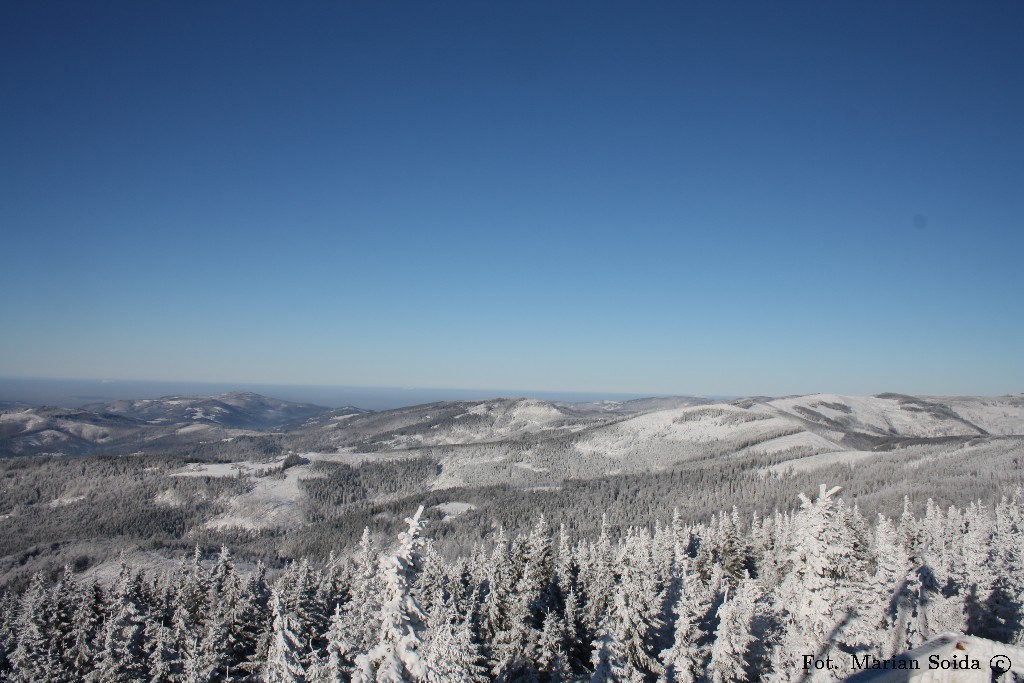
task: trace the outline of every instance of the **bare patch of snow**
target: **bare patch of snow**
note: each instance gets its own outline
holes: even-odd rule
[[[185,504],[185,500],[175,491],[169,489],[157,494],[154,499],[154,503],[161,506],[175,508],[183,506]]]
[[[469,503],[455,501],[432,506],[443,513],[442,521],[447,522],[452,518],[458,516],[476,508],[475,506]]]
[[[181,434],[185,434],[208,431],[214,428],[209,425],[205,424],[192,424],[179,428],[175,433]]]
[[[820,454],[781,462],[763,469],[763,473],[778,473],[785,474],[789,472],[805,472],[822,467],[835,464],[846,464],[853,465],[864,459],[879,456],[879,452],[867,451],[840,451]]]
[[[77,495],[79,496],[62,497],[54,499],[48,503],[49,507],[54,508],[65,506],[84,500],[87,497],[84,495]]]

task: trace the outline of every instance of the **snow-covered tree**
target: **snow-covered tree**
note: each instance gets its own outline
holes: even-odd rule
[[[776,651],[773,674],[781,680],[789,680],[804,675],[798,660],[800,653],[813,653],[818,656],[826,656],[836,644],[847,621],[854,596],[849,592],[845,579],[849,563],[853,562],[854,548],[847,543],[849,537],[836,510],[834,496],[841,488],[828,489],[822,484],[817,499],[813,501],[801,493],[802,506],[797,518],[785,577],[776,592],[776,600],[782,611],[785,636]],[[828,675],[816,670],[812,670],[811,676]],[[846,657],[837,657],[838,661],[849,661]]]
[[[422,642],[420,635],[423,629],[424,616],[411,591],[420,558],[419,551],[424,542],[421,536],[423,506],[420,506],[415,515],[406,519],[408,530],[400,534],[396,552],[382,560],[385,591],[380,617],[380,630],[377,644],[367,653],[357,657],[353,681],[378,681],[382,683],[396,683],[427,680],[429,671],[421,652]]]
[[[335,611],[331,619],[327,635],[326,659],[319,663],[317,675],[314,679],[317,683],[340,683],[347,680],[351,650],[351,644],[347,638],[345,623],[340,604],[335,606]]]
[[[537,649],[537,667],[542,679],[553,683],[567,681],[571,679],[571,669],[567,652],[566,643],[567,636],[565,623],[557,611],[551,611],[546,614]]]
[[[104,600],[103,593],[96,580],[92,578],[79,586],[79,601],[73,613],[72,636],[73,640],[69,654],[69,671],[75,680],[85,680],[93,670],[95,660],[102,645],[102,627],[104,619]]]
[[[754,615],[756,601],[760,595],[761,588],[756,581],[748,578],[741,580],[731,596],[727,595],[718,610],[718,624],[711,649],[711,654],[707,672],[711,683],[741,683],[748,680],[747,669],[747,658],[750,646],[754,639],[751,633],[751,621]]]
[[[42,574],[38,573],[33,576],[28,590],[22,595],[15,622],[16,642],[9,658],[12,668],[8,678],[14,683],[32,683],[36,681],[51,681],[53,673],[59,665],[59,661],[51,655],[50,646],[51,635],[49,626],[51,618],[48,594]]]
[[[272,593],[271,606],[273,617],[272,633],[268,655],[264,670],[264,683],[307,683],[307,674],[303,661],[308,651],[307,644],[303,642],[301,625],[297,623],[295,616],[289,612],[276,588]]]
[[[662,672],[662,667],[654,655],[652,637],[661,625],[660,618],[661,606],[654,574],[649,571],[651,559],[649,546],[640,536],[632,536],[623,550],[622,578],[616,589],[610,610],[606,615],[595,643],[593,659],[595,671],[592,681],[639,681],[648,680]]]
[[[145,637],[147,648],[148,682],[155,683],[180,680],[181,664],[179,655],[174,642],[172,630],[160,622],[159,616],[152,613],[147,618],[145,629]]]
[[[487,680],[484,661],[477,644],[472,637],[472,613],[467,614],[461,621],[454,610],[453,600],[444,601],[439,599],[434,601],[434,605],[429,618],[429,641],[426,646],[424,654],[428,681],[432,683],[471,683]]]
[[[597,638],[599,629],[615,593],[616,577],[613,565],[615,559],[609,534],[608,524],[606,515],[602,515],[601,533],[596,542],[589,547],[587,560],[580,562],[580,584],[584,600],[583,623],[587,636]]]
[[[379,632],[382,585],[381,578],[378,574],[378,560],[372,546],[369,528],[364,528],[356,554],[349,601],[342,606],[342,612],[347,641],[351,646],[351,652],[366,652],[375,643]]]
[[[98,654],[93,675],[96,681],[109,682],[145,681],[148,667],[144,636],[146,617],[141,585],[141,577],[130,569],[126,561],[122,559],[119,575],[112,590],[102,634],[102,648]]]
[[[710,597],[697,574],[691,573],[684,576],[680,595],[674,610],[676,617],[672,646],[661,653],[663,668],[662,680],[668,683],[695,683],[703,671],[708,649],[701,644],[705,636],[700,627],[711,605]]]

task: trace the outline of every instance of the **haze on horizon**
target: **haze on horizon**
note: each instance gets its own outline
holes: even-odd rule
[[[503,7],[458,1],[439,5],[188,1],[161,5],[38,2],[0,5],[0,150],[0,233],[7,258],[0,272],[0,377],[265,385],[412,387],[652,395],[785,395],[817,392],[1000,395],[1024,389],[1024,267],[1024,93],[1018,83],[1024,60],[1018,37],[1024,6],[1007,1],[978,6],[883,2],[746,7],[525,2]]]

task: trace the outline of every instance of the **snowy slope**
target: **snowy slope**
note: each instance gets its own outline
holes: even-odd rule
[[[882,437],[927,438],[950,436],[969,436],[983,434],[984,430],[961,417],[946,404],[922,398],[893,394],[865,397],[855,397],[832,394],[815,394],[811,395],[778,399],[766,403],[780,412],[824,429],[847,433],[851,432]]]
[[[98,447],[106,446],[121,440],[141,439],[147,425],[117,416],[101,416],[85,410],[47,407],[32,407],[0,412],[0,456],[32,455],[44,453],[70,455],[88,452]]]
[[[947,405],[959,416],[991,434],[1002,435],[1018,435],[1024,433],[1024,393],[1013,396],[993,397],[953,397],[949,398],[935,397],[930,400],[940,401]]]
[[[356,446],[359,450],[374,452],[420,448],[434,446],[468,444],[508,440],[541,433],[569,432],[600,423],[601,419],[575,416],[546,401],[523,399],[495,399],[483,401],[458,401],[434,403],[393,410],[347,416],[340,420],[319,418],[305,429],[308,437],[319,448]]]
[[[661,411],[641,415],[593,432],[585,439],[579,441],[574,445],[580,452],[601,454],[609,458],[624,458],[644,453],[653,453],[659,464],[666,464],[673,459],[716,452],[734,452],[748,449],[771,452],[799,447],[835,450],[840,447],[833,442],[807,431],[800,422],[783,415],[773,415],[728,404],[712,404],[706,406]]]

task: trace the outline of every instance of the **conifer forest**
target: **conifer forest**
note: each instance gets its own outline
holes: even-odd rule
[[[908,500],[900,516],[870,518],[844,501],[837,486],[801,495],[795,512],[742,516],[734,509],[721,511],[702,523],[684,523],[678,514],[610,534],[605,524],[594,539],[574,538],[539,515],[528,534],[508,534],[502,529],[462,557],[444,558],[437,551],[420,507],[387,547],[375,548],[366,530],[355,552],[320,563],[293,561],[271,578],[265,566],[240,573],[227,547],[211,558],[196,550],[173,569],[149,574],[123,562],[115,579],[105,585],[76,575],[69,566],[53,584],[38,573],[21,594],[6,593],[0,605],[0,647],[3,681],[230,681],[304,682],[371,681],[668,681],[686,683],[790,681],[804,678],[804,653],[848,663],[851,652],[888,658],[942,631],[959,631],[1009,643],[1024,643],[1024,499],[1020,496],[943,510],[929,499],[922,515],[913,514]]]

